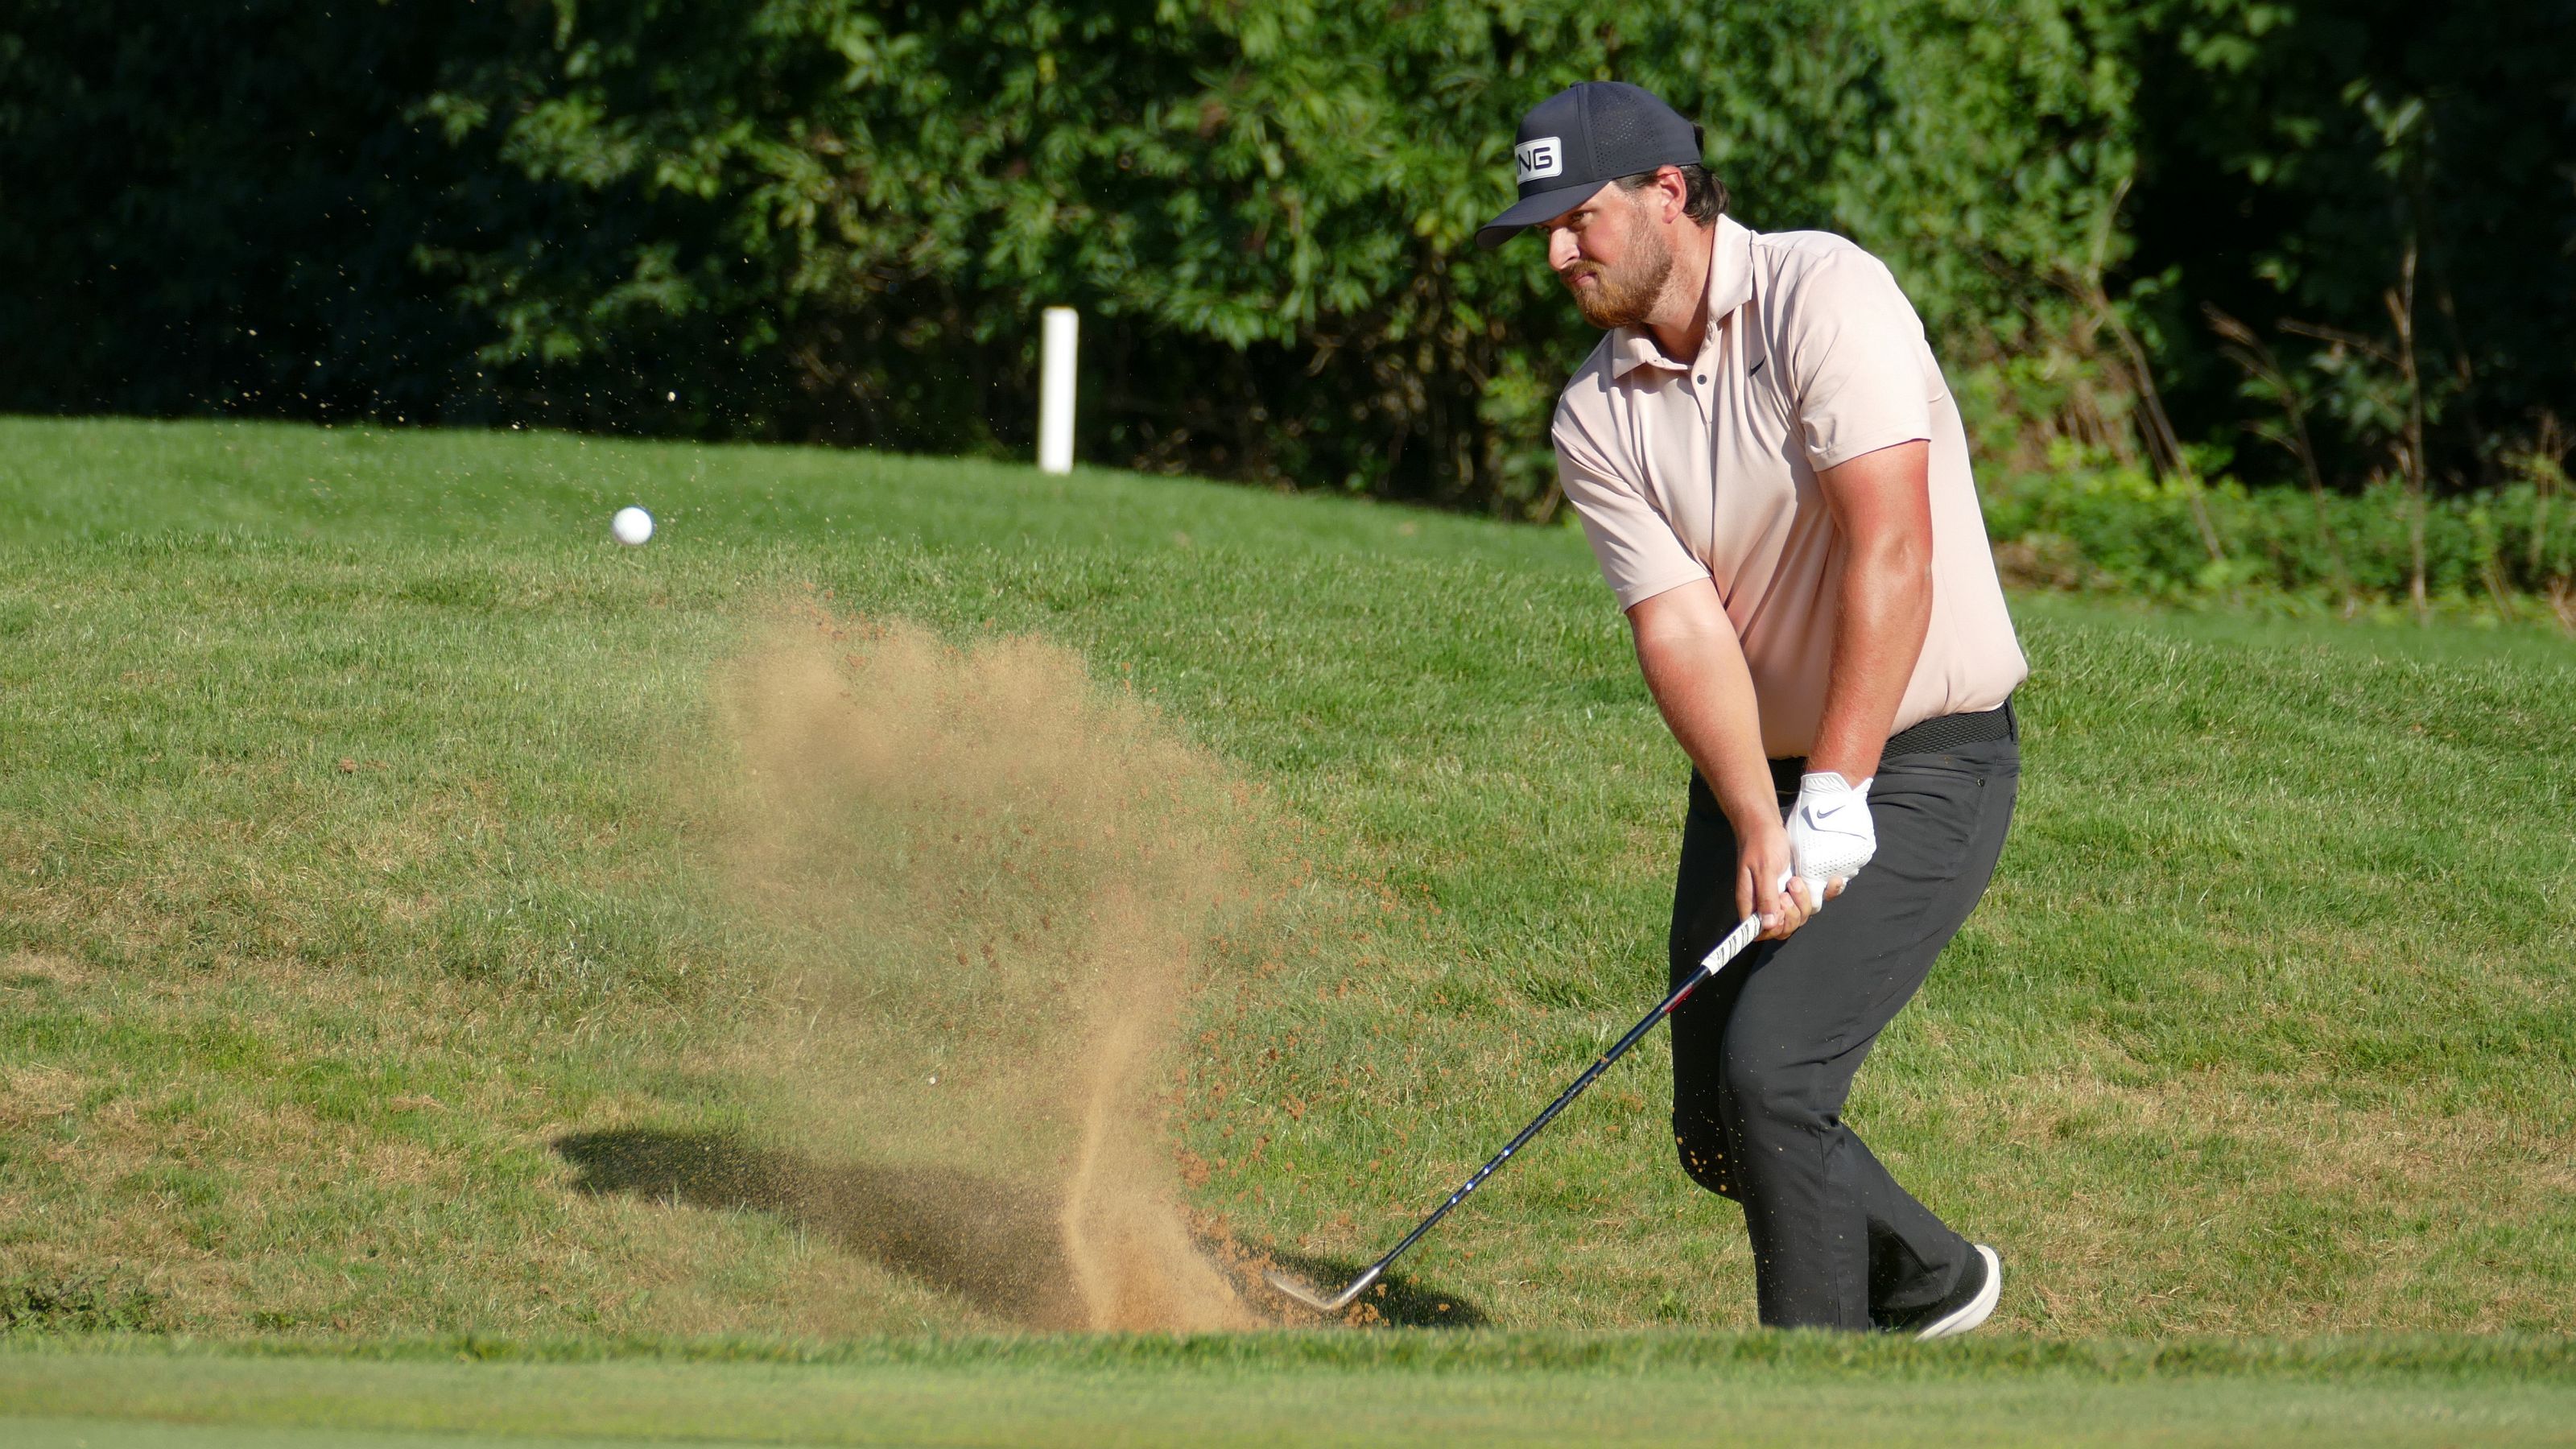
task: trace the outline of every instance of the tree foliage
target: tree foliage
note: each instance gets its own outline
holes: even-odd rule
[[[0,329],[49,342],[0,361],[0,403],[37,408],[235,409],[819,440],[925,451],[1024,449],[1034,411],[1034,315],[1058,302],[1086,313],[1081,446],[1091,458],[1543,515],[1556,507],[1543,421],[1589,338],[1528,245],[1481,254],[1472,230],[1508,199],[1511,131],[1526,106],[1579,79],[1641,82],[1697,119],[1749,225],[1842,230],[1887,256],[1925,311],[1986,444],[2032,464],[2064,450],[2126,456],[2134,400],[2161,380],[2190,439],[2226,445],[2279,404],[2236,374],[2197,307],[2245,319],[2313,413],[2335,481],[2358,485],[2390,447],[2366,389],[2388,381],[2349,337],[2382,337],[2398,238],[2416,237],[2429,287],[2424,392],[2448,469],[2466,474],[2576,392],[2550,339],[2576,320],[2564,250],[2576,233],[2568,82],[2539,57],[2568,1],[2445,12],[2432,47],[2394,3],[2307,11],[2253,0],[1787,0],[1756,7],[1645,0],[1612,10],[1539,0],[1104,0],[1091,4],[853,0],[386,0],[360,7],[19,0],[0,45]],[[2480,88],[2491,60],[2541,104],[2528,111]],[[2143,337],[2143,368],[2104,338]]]
[[[2402,443],[2410,401],[2431,415],[2424,470],[2455,485],[2500,483],[2506,457],[2576,401],[2576,367],[2563,340],[2576,320],[2576,2],[2544,0],[2423,7],[2378,0],[2298,5],[2271,0],[2173,0],[2158,27],[2164,43],[2138,52],[2141,186],[2132,217],[2139,310],[2159,335],[2158,357],[2169,387],[2193,416],[2269,427],[2282,399],[2227,359],[2206,319],[2212,309],[2236,318],[2280,350],[2289,382],[2326,421],[2316,439],[2330,477],[2403,476]],[[2292,459],[2269,451],[2246,462],[2257,475],[2291,475]],[[2396,356],[2411,331],[2414,362]]]

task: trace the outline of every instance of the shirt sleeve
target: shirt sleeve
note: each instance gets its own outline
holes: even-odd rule
[[[1687,548],[1665,516],[1650,503],[1639,486],[1624,475],[1567,404],[1561,400],[1552,429],[1562,491],[1575,508],[1600,569],[1623,611],[1652,596],[1709,576],[1709,571]]]
[[[1931,437],[1932,403],[1941,390],[1920,319],[1883,262],[1854,247],[1843,247],[1815,258],[1785,295],[1778,331],[1786,377],[1795,391],[1803,447],[1811,467],[1821,471],[1882,448]]]

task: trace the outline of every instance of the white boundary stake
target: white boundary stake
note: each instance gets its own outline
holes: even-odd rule
[[[1048,307],[1043,311],[1041,389],[1038,464],[1043,473],[1069,474],[1073,461],[1073,434],[1078,313],[1071,307]]]

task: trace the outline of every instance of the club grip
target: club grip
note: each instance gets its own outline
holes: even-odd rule
[[[1761,930],[1761,923],[1757,915],[1748,915],[1732,930],[1712,947],[1701,962],[1702,975],[1713,974],[1722,968],[1758,936]]]

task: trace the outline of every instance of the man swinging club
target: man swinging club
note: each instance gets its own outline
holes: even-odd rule
[[[2000,855],[2017,787],[2019,738],[2008,695],[2027,673],[1989,552],[1960,419],[1914,311],[1885,266],[1848,240],[1820,232],[1754,233],[1726,215],[1727,192],[1703,167],[1698,129],[1642,88],[1606,82],[1575,85],[1531,110],[1517,133],[1518,201],[1477,235],[1486,248],[1534,228],[1585,319],[1608,332],[1563,392],[1552,426],[1563,488],[1630,623],[1644,679],[1693,768],[1668,947],[1676,984],[1738,919],[1759,913],[1762,936],[1735,964],[1672,1014],[1675,1139],[1691,1177],[1743,1205],[1764,1324],[1949,1335],[1982,1324],[1998,1300],[2002,1264],[1990,1247],[1970,1244],[1901,1188],[1840,1117],[1856,1069],[1978,901]]]

